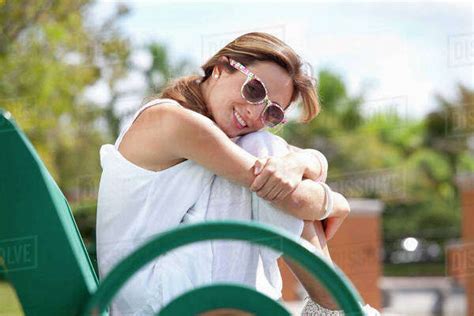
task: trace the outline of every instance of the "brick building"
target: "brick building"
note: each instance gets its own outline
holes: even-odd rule
[[[447,248],[447,264],[446,262],[447,275],[453,277],[454,280],[464,287],[466,293],[467,303],[467,315],[474,315],[474,173],[468,173],[466,174],[461,174],[456,177],[456,183],[460,191],[461,207],[461,240],[457,243],[452,245]]]

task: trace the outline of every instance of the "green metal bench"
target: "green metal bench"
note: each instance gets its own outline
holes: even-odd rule
[[[359,304],[362,300],[352,285],[339,269],[334,269],[322,258],[305,248],[300,241],[280,230],[253,222],[209,222],[183,226],[157,235],[127,257],[114,268],[100,284],[73,217],[69,204],[27,138],[8,113],[0,110],[0,272],[14,287],[25,315],[108,315],[107,307],[122,286],[142,267],[159,256],[178,247],[204,240],[241,240],[269,247],[282,253],[302,266],[326,287],[339,305],[349,315],[364,315]],[[291,315],[282,305],[251,288],[242,285],[221,283],[208,285],[194,289],[176,298],[160,311],[158,315],[193,315],[222,308],[232,308],[260,315]]]

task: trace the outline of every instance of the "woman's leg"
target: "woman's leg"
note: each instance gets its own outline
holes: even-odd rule
[[[318,221],[312,222],[305,222],[274,207],[248,190],[217,175],[211,187],[206,220],[237,219],[251,219],[267,224],[274,225],[298,236],[301,235],[310,242],[330,259],[322,224]],[[241,263],[244,256],[247,260],[254,257],[247,253],[242,245],[231,245],[227,242],[215,241],[214,246],[214,279],[221,281],[229,279],[246,279],[240,275],[251,275],[253,271],[242,271],[247,269],[254,270],[254,262],[246,265]],[[244,135],[236,143],[250,153],[258,157],[281,155],[289,152],[287,143],[268,132],[257,132]],[[326,291],[317,284],[316,280],[300,268],[295,267],[294,271],[313,298],[318,301],[329,301],[330,297],[325,298]],[[268,272],[274,268],[278,270],[276,260],[279,256],[277,252],[265,248],[260,250],[260,254],[263,258]],[[251,198],[257,201],[256,205],[249,206]],[[274,280],[272,286],[278,287],[278,280]],[[238,269],[233,269],[235,264]],[[270,273],[267,277],[274,275]]]
[[[309,295],[311,299],[326,308],[334,310],[339,308],[330,295],[320,283],[308,272],[298,264],[286,258],[285,261],[299,280]],[[321,254],[331,263],[332,262],[327,245],[323,227],[321,221],[304,221],[304,228],[301,236],[312,244],[317,250]]]

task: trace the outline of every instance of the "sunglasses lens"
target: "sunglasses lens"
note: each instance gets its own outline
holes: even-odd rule
[[[284,112],[279,106],[272,104],[268,106],[263,114],[263,118],[267,125],[271,127],[275,126],[282,122],[284,118]]]
[[[266,92],[264,87],[260,81],[256,79],[252,79],[244,86],[243,90],[243,94],[246,99],[251,102],[258,102],[262,101],[265,97],[266,96]]]

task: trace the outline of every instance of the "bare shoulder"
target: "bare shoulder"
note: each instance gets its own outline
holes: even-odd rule
[[[154,106],[148,107],[141,112],[124,136],[119,148],[122,155],[132,162],[144,168],[157,171],[165,169],[187,159],[177,155],[174,146],[182,143],[181,139],[198,126],[212,125],[213,121],[200,114],[171,102],[164,102]]]
[[[145,114],[144,119],[150,122],[159,129],[163,129],[163,132],[168,133],[172,133],[177,129],[183,130],[184,129],[193,129],[201,127],[217,127],[214,121],[203,115],[183,106],[179,106],[171,102],[166,102],[146,109],[143,114]]]
[[[193,110],[174,104],[164,104],[161,108],[156,107],[154,115],[159,116],[160,130],[163,136],[174,142],[168,142],[169,145],[180,151],[177,147],[190,146],[189,142],[194,141],[200,142],[206,139],[210,140],[216,137],[221,138],[227,138],[227,137],[217,124],[209,118]]]

